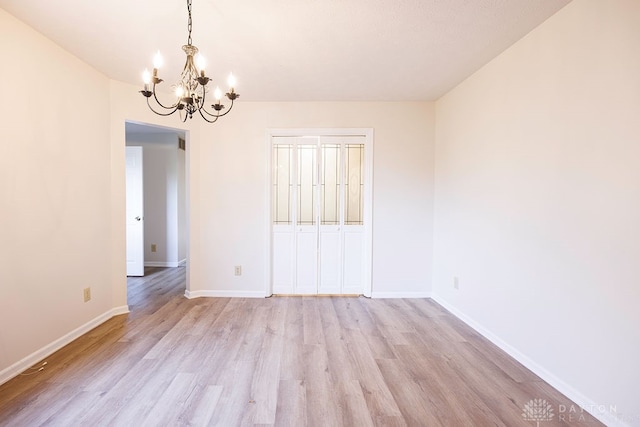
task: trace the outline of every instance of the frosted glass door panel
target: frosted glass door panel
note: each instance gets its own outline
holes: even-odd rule
[[[297,221],[298,225],[316,225],[316,205],[317,167],[316,155],[317,151],[317,145],[299,145],[297,149],[298,153],[298,192],[297,196],[298,200]]]
[[[289,144],[278,144],[273,146],[273,172],[272,183],[273,187],[272,192],[272,207],[273,223],[276,224],[286,225],[291,224],[292,218],[292,209],[293,167],[293,145]]]
[[[341,158],[341,146],[338,144],[323,144],[321,147],[321,153],[322,157],[321,164],[321,190],[320,200],[321,204],[320,209],[320,223],[323,225],[340,225],[340,210]]]
[[[350,225],[363,225],[364,209],[364,144],[347,144],[345,149],[346,153],[345,170],[346,168],[345,199],[345,224]]]

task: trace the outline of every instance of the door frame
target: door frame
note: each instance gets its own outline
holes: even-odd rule
[[[184,266],[186,271],[185,288],[185,295],[187,298],[190,287],[191,266],[190,257],[191,231],[191,180],[190,175],[191,171],[191,162],[190,158],[191,152],[191,145],[190,141],[191,133],[189,129],[177,127],[161,125],[142,121],[125,118],[123,124],[124,137],[122,143],[126,150],[128,140],[127,139],[126,124],[128,123],[149,128],[149,133],[153,133],[155,129],[177,134],[177,136],[184,134],[185,155],[184,158],[185,177],[184,186],[184,191],[185,239],[185,259]],[[128,287],[125,275],[124,290],[128,302]],[[126,223],[125,225],[125,241],[126,239]],[[126,173],[126,161],[125,163],[125,175]],[[181,262],[179,266],[183,266]]]
[[[373,128],[269,128],[266,133],[266,142],[265,146],[267,162],[265,185],[266,202],[265,213],[265,228],[267,247],[265,262],[265,297],[273,296],[273,281],[272,268],[273,258],[272,249],[273,245],[272,220],[272,147],[272,137],[300,137],[361,136],[365,138],[365,150],[364,157],[365,163],[364,174],[365,182],[370,183],[364,187],[364,245],[363,252],[365,267],[363,273],[363,285],[362,294],[366,297],[371,297],[372,291],[372,225],[373,217],[372,213],[373,205],[373,160],[374,138]]]

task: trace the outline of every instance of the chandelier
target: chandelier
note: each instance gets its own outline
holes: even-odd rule
[[[146,69],[143,74],[144,89],[140,91],[145,98],[150,109],[155,113],[162,116],[168,116],[178,111],[183,122],[185,122],[187,117],[191,119],[196,111],[206,122],[213,123],[230,112],[234,102],[239,96],[233,89],[236,83],[234,75],[230,74],[228,79],[229,91],[225,95],[231,102],[230,107],[224,112],[225,106],[221,104],[222,92],[217,86],[213,94],[215,101],[211,106],[212,110],[207,110],[205,98],[208,90],[207,85],[211,79],[205,75],[205,60],[198,52],[198,48],[192,45],[192,0],[187,0],[188,18],[188,37],[187,44],[182,47],[187,56],[186,62],[178,82],[173,87],[176,98],[175,102],[168,106],[160,102],[156,93],[156,85],[164,81],[158,77],[158,70],[162,65],[162,58],[159,51],[155,56],[153,63],[153,76]]]

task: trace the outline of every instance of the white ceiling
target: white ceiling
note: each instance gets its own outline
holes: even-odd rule
[[[232,70],[238,79],[237,92],[242,95],[240,100],[261,101],[421,101],[437,99],[568,3],[571,0],[193,0],[193,41],[207,60],[207,74],[225,90],[226,75]],[[0,7],[27,23],[110,78],[141,85],[141,72],[152,67],[153,54],[159,49],[163,54],[166,66],[160,70],[160,77],[170,84],[177,79],[185,60],[181,47],[187,39],[187,19],[186,0],[0,0]]]

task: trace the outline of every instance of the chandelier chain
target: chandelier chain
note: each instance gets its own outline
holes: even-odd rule
[[[191,35],[192,31],[192,0],[187,0],[188,14],[188,45],[192,45],[192,39]]]

